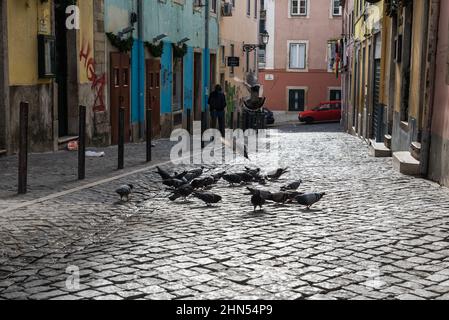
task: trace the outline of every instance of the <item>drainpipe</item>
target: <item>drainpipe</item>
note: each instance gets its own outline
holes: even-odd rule
[[[138,88],[139,100],[138,104],[139,108],[139,135],[141,138],[144,137],[145,132],[144,121],[145,116],[144,89],[144,67],[145,63],[144,58],[144,50],[143,46],[144,38],[144,22],[143,13],[144,11],[143,0],[137,0],[138,29],[138,78],[139,76],[138,84]]]
[[[436,61],[438,38],[440,7],[441,0],[432,0],[428,5],[428,16],[430,17],[428,27],[428,33],[429,37],[427,47],[429,51],[427,54],[427,59],[428,67],[426,81],[427,79],[429,84],[425,91],[425,104],[424,117],[425,121],[423,130],[420,168],[420,172],[423,177],[427,177],[429,172],[431,137],[432,123],[433,119],[434,99],[435,76],[436,70]]]

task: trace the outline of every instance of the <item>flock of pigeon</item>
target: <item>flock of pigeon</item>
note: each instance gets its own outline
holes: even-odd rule
[[[303,193],[297,191],[302,184],[301,180],[292,182],[281,187],[279,192],[272,192],[251,187],[251,183],[257,183],[261,185],[265,185],[269,182],[274,182],[279,180],[282,176],[288,172],[288,168],[280,168],[266,175],[262,175],[260,168],[254,169],[245,167],[245,171],[236,173],[230,173],[222,172],[205,176],[205,167],[179,173],[171,174],[157,166],[157,174],[162,178],[162,184],[169,188],[166,190],[170,192],[169,200],[174,201],[181,198],[185,200],[189,197],[192,196],[202,201],[208,206],[219,203],[223,198],[219,195],[209,191],[222,179],[227,182],[231,186],[245,186],[250,193],[246,194],[251,196],[251,202],[254,208],[255,213],[258,207],[262,211],[264,205],[268,202],[283,204],[292,203],[296,201],[299,205],[306,206],[308,210],[316,203],[322,199],[325,193]],[[120,195],[122,202],[125,197],[128,202],[129,197],[134,188],[132,184],[120,186],[116,191]]]

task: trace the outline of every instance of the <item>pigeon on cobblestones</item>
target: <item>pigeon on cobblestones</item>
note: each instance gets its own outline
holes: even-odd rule
[[[260,194],[263,199],[268,200],[272,200],[272,193],[268,191],[256,189],[255,188],[247,187],[247,189],[250,193],[250,195],[253,195]]]
[[[281,187],[282,192],[283,191],[287,191],[292,190],[290,191],[295,191],[301,186],[302,182],[302,180],[298,180],[300,181],[296,181],[289,184]]]
[[[227,173],[225,172],[222,172],[214,174],[212,176],[214,179],[216,184],[217,183],[218,183],[221,178],[222,180],[222,177]]]
[[[266,200],[261,196],[261,192],[258,190],[256,190],[255,194],[252,196],[251,201],[251,202],[254,207],[254,212],[256,212],[257,207],[260,207],[260,211],[262,211],[263,207],[263,206],[266,202]]]
[[[229,183],[230,183],[231,186],[234,186],[236,184],[240,184],[242,183],[242,179],[239,175],[235,174],[225,174],[224,176],[223,174],[223,179]]]
[[[174,179],[168,179],[163,181],[163,184],[166,186],[174,188],[178,188],[188,183],[186,180]]]
[[[241,173],[236,173],[236,175],[237,175],[241,178],[242,182],[246,183],[247,184],[254,181],[254,177],[250,173],[244,172],[239,172]]]
[[[193,187],[189,184],[186,184],[174,190],[172,195],[169,198],[169,200],[174,201],[182,197],[185,201],[194,191]]]
[[[195,169],[187,172],[187,173],[184,177],[186,180],[190,182],[197,178],[198,178],[202,175],[204,171],[204,167],[199,168],[201,169]]]
[[[269,180],[273,181],[277,180],[283,175],[288,172],[288,168],[280,168],[275,171],[268,174],[267,177]]]
[[[306,206],[309,211],[311,207],[311,206],[320,201],[325,195],[325,193],[307,193],[309,194],[305,194],[299,195],[295,198],[297,202],[301,205]]]
[[[193,188],[196,189],[206,188],[216,183],[214,177],[210,176],[207,176],[202,178],[197,178],[195,179],[190,183]]]
[[[122,200],[123,202],[123,198],[126,197],[126,201],[129,201],[129,197],[132,192],[134,188],[135,187],[131,184],[127,184],[127,185],[120,186],[116,191],[116,193],[120,195],[121,202]]]
[[[212,193],[202,192],[195,192],[194,191],[193,196],[201,200],[207,204],[207,206],[210,206],[219,202],[222,201],[222,197],[218,195]]]
[[[284,204],[290,199],[290,195],[288,193],[284,192],[280,192],[276,193],[272,193],[271,196],[271,200],[274,202]]]
[[[166,180],[174,178],[169,174],[169,173],[158,166],[156,167],[157,171],[156,173],[158,173],[163,180]]]

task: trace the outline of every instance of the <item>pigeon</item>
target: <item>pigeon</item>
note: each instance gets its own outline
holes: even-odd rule
[[[223,174],[223,179],[228,182],[232,186],[236,184],[240,184],[242,183],[242,179],[239,175],[235,174],[225,174],[224,176]]]
[[[245,183],[249,183],[253,181],[254,179],[253,175],[249,174],[251,173],[244,172],[240,172],[242,173],[236,173],[236,175],[240,176],[241,180]]]
[[[163,183],[166,186],[170,187],[175,188],[175,189],[180,187],[188,183],[186,180],[184,180],[169,178],[171,179],[164,180]]]
[[[227,172],[219,172],[221,173],[213,174],[212,176],[214,179],[216,184],[226,173]]]
[[[295,191],[301,186],[302,182],[302,180],[298,180],[298,181],[293,182],[287,185],[281,187],[281,191]]]
[[[202,192],[203,193],[197,192],[195,192],[194,191],[193,196],[201,200],[207,204],[207,206],[210,206],[219,202],[222,201],[222,197],[218,195],[212,193]]]
[[[285,192],[288,194],[288,202],[290,203],[294,201],[296,197],[300,196],[298,195],[302,195],[305,193],[294,191]]]
[[[253,204],[254,208],[254,212],[256,212],[257,207],[260,207],[261,212],[262,211],[262,207],[265,203],[266,201],[261,195],[261,193],[258,189],[254,194],[251,199],[251,203]]]
[[[277,180],[283,175],[288,172],[288,168],[280,168],[275,171],[267,175],[267,178],[273,181],[273,180]]]
[[[204,167],[199,168],[201,169],[195,169],[187,172],[185,176],[184,177],[186,180],[190,182],[195,179],[200,177],[203,173],[204,171]]]
[[[197,178],[191,181],[191,186],[195,189],[207,188],[216,183],[214,177],[210,176],[208,176],[201,178]]]
[[[157,171],[156,173],[158,173],[164,181],[165,180],[171,179],[173,178],[169,173],[158,166],[156,167]]]
[[[284,192],[281,192],[277,193],[272,193],[271,198],[272,201],[278,203],[284,204],[289,200],[290,196],[288,193]]]
[[[309,211],[312,205],[313,205],[322,199],[325,195],[325,193],[307,193],[309,194],[304,194],[296,196],[295,199],[300,205],[307,206],[307,208]]]
[[[254,169],[248,168],[250,167],[245,167],[245,171],[251,175],[255,178],[256,178],[260,176],[261,169],[260,168]]]
[[[272,200],[272,193],[268,191],[260,190],[248,187],[247,188],[251,195],[255,195],[259,193],[263,199],[264,198],[266,200]]]
[[[186,200],[186,198],[190,196],[194,191],[193,187],[189,184],[185,184],[175,190],[174,190],[173,194],[169,197],[169,200],[174,201],[182,197]]]
[[[126,201],[129,201],[129,197],[132,192],[132,191],[134,188],[135,187],[131,184],[127,184],[127,185],[120,186],[116,191],[116,193],[120,195],[121,202],[122,200],[123,202],[123,198],[126,197]]]
[[[179,174],[176,171],[175,174],[173,177],[175,179],[180,179],[180,180],[184,179],[184,178],[187,174],[189,172],[185,171]]]

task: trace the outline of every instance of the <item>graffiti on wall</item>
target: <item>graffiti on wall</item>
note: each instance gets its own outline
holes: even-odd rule
[[[105,98],[104,94],[106,82],[106,74],[98,75],[95,69],[95,61],[92,55],[92,50],[91,46],[89,42],[84,42],[81,48],[80,54],[79,58],[81,63],[84,63],[84,69],[86,73],[88,79],[91,84],[91,88],[94,93],[94,97],[93,112],[104,112],[106,109],[105,102]]]

